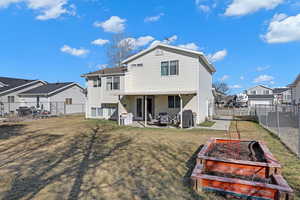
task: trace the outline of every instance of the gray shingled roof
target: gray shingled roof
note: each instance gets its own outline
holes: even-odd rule
[[[125,67],[114,67],[110,68],[107,68],[93,72],[88,73],[81,76],[86,76],[101,75],[112,74],[121,73],[125,72],[127,68]]]
[[[274,95],[248,95],[248,99],[273,99],[274,97]]]
[[[274,88],[273,91],[274,94],[278,94],[286,91],[290,89],[288,88]]]
[[[57,90],[65,87],[69,85],[76,84],[73,82],[67,82],[63,83],[51,83],[34,88],[30,90],[24,92],[19,95],[35,95],[39,94],[46,95],[53,92]]]
[[[3,92],[4,92],[8,90],[13,89],[20,86],[31,83],[31,82],[38,81],[36,80],[19,79],[15,78],[1,77],[0,78],[0,82],[4,84],[5,85],[4,87],[0,87],[0,93]]]
[[[297,85],[297,84],[300,80],[300,74],[299,74],[293,83],[288,86],[292,86],[292,87]]]

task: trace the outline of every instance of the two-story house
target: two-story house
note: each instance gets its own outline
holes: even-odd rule
[[[274,99],[273,90],[270,88],[262,85],[258,85],[247,90],[248,102],[248,106],[253,107],[254,107],[257,105],[273,105],[274,101]]]
[[[299,105],[300,103],[300,74],[299,74],[293,83],[288,86],[291,88],[292,101],[292,105],[293,104]]]
[[[291,104],[292,102],[292,100],[291,89],[287,87],[284,87],[280,88],[274,88],[273,91],[275,102],[275,104]]]
[[[216,71],[214,67],[201,52],[181,48],[164,44],[158,44],[133,55],[122,62],[123,67],[109,68],[82,75],[87,80],[88,90],[87,98],[88,96],[86,115],[87,118],[95,118],[118,119],[121,113],[132,113],[135,120],[147,120],[149,114],[155,118],[162,112],[168,113],[170,116],[179,114],[184,110],[192,110],[196,117],[196,123],[200,123],[208,117],[212,115],[213,110],[212,75]]]

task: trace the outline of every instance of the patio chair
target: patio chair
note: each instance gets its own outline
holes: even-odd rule
[[[164,112],[160,113],[159,114],[159,119],[158,120],[160,125],[168,125],[170,121],[170,117],[169,117],[168,113]]]
[[[155,119],[154,120],[151,113],[149,113],[148,116],[148,124],[153,125],[154,125],[158,124],[159,120]]]

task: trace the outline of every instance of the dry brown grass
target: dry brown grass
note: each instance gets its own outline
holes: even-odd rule
[[[189,177],[195,161],[195,152],[199,151],[199,146],[212,137],[224,137],[224,132],[217,131],[162,129],[144,129],[124,127],[118,127],[112,122],[92,120],[85,120],[80,116],[70,116],[72,117],[57,118],[13,124],[0,125],[0,199],[102,199],[110,200],[119,199],[221,199],[224,198],[210,194],[194,194],[189,184]],[[284,153],[299,167],[299,162],[291,155],[273,138],[265,131],[250,122],[242,122],[244,134],[252,138],[259,138],[268,140],[275,155]],[[291,185],[297,187],[297,178],[291,176],[297,175],[296,169],[289,172],[286,168],[284,173]],[[279,150],[273,150],[273,143],[279,146]]]

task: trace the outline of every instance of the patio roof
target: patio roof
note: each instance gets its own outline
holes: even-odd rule
[[[191,90],[189,91],[144,91],[138,92],[140,91],[128,92],[124,92],[116,93],[116,95],[130,96],[134,96],[141,95],[141,96],[146,95],[182,95],[197,94],[197,91],[195,90]]]

